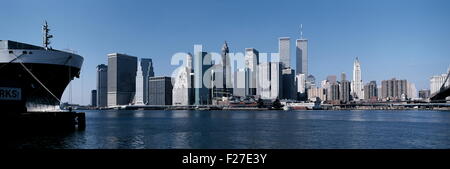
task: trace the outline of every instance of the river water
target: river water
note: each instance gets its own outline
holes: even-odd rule
[[[450,111],[393,111],[378,110],[348,111],[190,111],[170,111],[118,110],[93,110],[86,112],[86,118],[87,126],[85,131],[79,131],[63,134],[50,134],[33,136],[15,139],[10,148],[79,149],[152,149],[191,148],[208,149],[251,149],[255,148],[272,149],[364,149],[383,148],[407,149],[450,148]]]

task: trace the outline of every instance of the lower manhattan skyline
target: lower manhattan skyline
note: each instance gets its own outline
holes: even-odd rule
[[[304,1],[279,1],[275,2],[261,1],[220,1],[212,3],[207,1],[161,1],[156,2],[136,1],[126,1],[64,2],[52,1],[40,2],[20,1],[5,2],[6,13],[18,13],[12,17],[5,18],[5,23],[14,23],[13,26],[0,27],[2,38],[37,44],[42,44],[41,32],[37,31],[43,20],[47,20],[52,26],[52,32],[56,35],[54,48],[63,49],[76,49],[78,54],[85,56],[85,64],[81,71],[81,78],[74,80],[64,93],[62,101],[85,105],[90,103],[90,94],[92,89],[96,89],[96,67],[100,64],[107,64],[107,55],[116,52],[143,58],[152,58],[155,76],[170,76],[177,67],[170,64],[170,57],[178,52],[192,52],[194,44],[203,44],[203,51],[220,53],[224,40],[229,44],[230,53],[244,53],[246,48],[255,48],[261,53],[278,53],[278,41],[280,37],[290,37],[290,66],[297,71],[296,62],[295,40],[300,38],[300,25],[303,24],[303,37],[308,39],[308,73],[315,76],[317,85],[329,75],[340,76],[342,72],[346,72],[347,80],[352,80],[353,62],[357,56],[361,64],[361,74],[364,85],[374,80],[381,86],[381,81],[393,79],[406,79],[416,85],[417,90],[430,88],[430,80],[431,76],[445,74],[450,64],[450,21],[448,21],[450,2],[441,0],[425,1],[418,0],[410,1],[323,1],[308,2]],[[30,16],[37,11],[44,14],[37,16]],[[76,12],[64,11],[67,7]],[[127,13],[117,12],[123,9],[127,10]],[[21,34],[8,32],[22,32]]]
[[[14,167],[23,163],[62,167],[66,164],[89,166],[95,163],[133,168],[139,166],[175,168],[279,168],[326,165],[363,166],[355,163],[386,165],[397,162],[401,165],[421,163],[433,164],[448,156],[436,154],[440,159],[432,156],[435,152],[450,153],[450,48],[450,0],[92,0],[15,0],[2,2],[4,16],[0,30],[0,107],[6,157]]]

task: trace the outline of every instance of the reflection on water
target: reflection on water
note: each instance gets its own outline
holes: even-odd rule
[[[103,110],[86,112],[87,127],[86,131],[70,133],[65,135],[31,136],[15,138],[9,146],[13,148],[98,148],[115,149],[130,148],[134,149],[149,148],[283,148],[450,148],[450,112],[434,111],[184,111]]]
[[[176,132],[178,133],[174,133],[174,136],[172,140],[173,140],[173,147],[171,148],[191,148],[187,143],[189,137],[189,133],[185,132]]]
[[[145,117],[144,116],[144,112],[142,111],[138,111],[134,113],[134,117],[139,118]]]
[[[109,112],[105,114],[107,116],[105,117],[112,118],[117,118],[119,114],[119,112],[116,112],[112,111],[114,112]]]
[[[256,119],[277,119],[279,114],[282,113],[288,113],[286,112],[281,112],[281,111],[277,113],[269,112],[263,112],[256,114]]]
[[[189,117],[189,113],[186,111],[178,111],[180,112],[171,113],[171,117],[174,118],[185,118]]]

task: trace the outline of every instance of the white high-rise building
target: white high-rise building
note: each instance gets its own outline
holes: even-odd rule
[[[259,61],[259,53],[256,49],[252,48],[246,48],[245,51],[246,51],[245,56],[245,67],[247,71],[246,74],[246,81],[248,82],[247,87],[248,85],[248,91],[246,91],[246,95],[250,95],[252,96],[256,95],[257,84],[258,80],[258,73],[257,73]]]
[[[439,91],[441,87],[445,82],[445,88],[446,87],[450,85],[450,77],[446,82],[445,81],[446,78],[447,78],[447,74],[442,74],[440,75],[436,75],[431,77],[430,80],[430,94],[435,94],[433,93],[439,92]]]
[[[316,101],[318,97],[321,101],[325,101],[326,99],[326,93],[325,95],[326,91],[325,88],[323,88],[313,87],[307,90],[308,92],[308,100],[312,101]]]
[[[137,65],[138,65],[136,75],[136,89],[134,101],[134,105],[144,105],[144,84],[143,80],[144,78],[142,70],[141,64],[139,61]]]
[[[296,68],[297,70],[296,75],[301,74],[305,74],[306,76],[310,75],[308,73],[308,40],[303,37],[303,33],[301,30],[301,35],[300,39],[297,39],[296,42]],[[301,28],[302,30],[302,26],[301,24]]]
[[[354,60],[353,74],[353,78],[351,86],[351,92],[354,99],[364,99],[364,95],[363,88],[364,88],[363,83],[361,76],[361,68],[360,63],[358,58],[357,56],[355,62]]]
[[[243,69],[239,69],[235,72],[234,79],[234,84],[233,95],[236,96],[244,97],[248,95],[249,87],[249,82],[247,76],[248,78],[248,69],[246,68],[241,68]]]
[[[174,83],[172,93],[172,105],[179,106],[184,106],[191,105],[193,102],[193,86],[192,79],[193,75],[192,68],[192,55],[188,54],[186,59],[187,59],[186,63],[187,62],[186,66],[184,66],[175,71],[175,74],[173,75]]]
[[[382,98],[382,94],[383,90],[382,92],[382,86],[380,85],[381,86],[377,86],[377,92],[378,100],[381,100]]]
[[[263,99],[272,99],[281,98],[282,94],[282,90],[281,69],[281,63],[277,62],[267,62],[259,64],[258,76],[259,86],[257,89],[257,94]]]
[[[327,89],[329,86],[328,80],[325,80],[321,81],[321,88]]]
[[[417,93],[418,93],[416,87],[414,83],[412,83],[408,82],[407,85],[407,90],[408,90],[407,92],[408,96],[406,96],[410,99],[416,99],[418,98]]]
[[[191,86],[192,82],[191,77],[191,69],[187,67],[183,67],[179,69],[174,78],[174,85],[172,91],[172,105],[181,106],[186,106],[191,104],[192,97],[192,90]]]
[[[296,74],[297,86],[297,92],[301,95],[305,93],[306,91],[306,78],[305,74],[298,74],[297,76]]]
[[[249,69],[251,71],[256,71],[257,67],[259,63],[259,54],[258,50],[257,50],[253,48],[246,48],[245,51],[246,51],[245,56],[245,67]]]
[[[270,66],[269,62],[263,62],[265,63],[260,63],[258,66],[258,80],[257,95],[259,95],[261,99],[266,99],[270,98],[270,73]]]
[[[281,98],[282,96],[282,81],[281,77],[282,73],[282,67],[281,63],[277,62],[274,62],[270,63],[270,71],[271,75],[270,79],[271,85],[271,97],[272,99]]]

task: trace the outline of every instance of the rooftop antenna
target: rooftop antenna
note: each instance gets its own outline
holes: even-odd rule
[[[42,29],[43,31],[44,36],[43,39],[43,45],[46,50],[51,49],[51,47],[49,47],[49,46],[51,42],[50,43],[50,38],[53,38],[53,35],[49,34],[50,29],[49,28],[47,21],[45,21],[45,22]]]
[[[300,34],[301,32],[301,39],[303,39],[303,27],[301,23]]]

